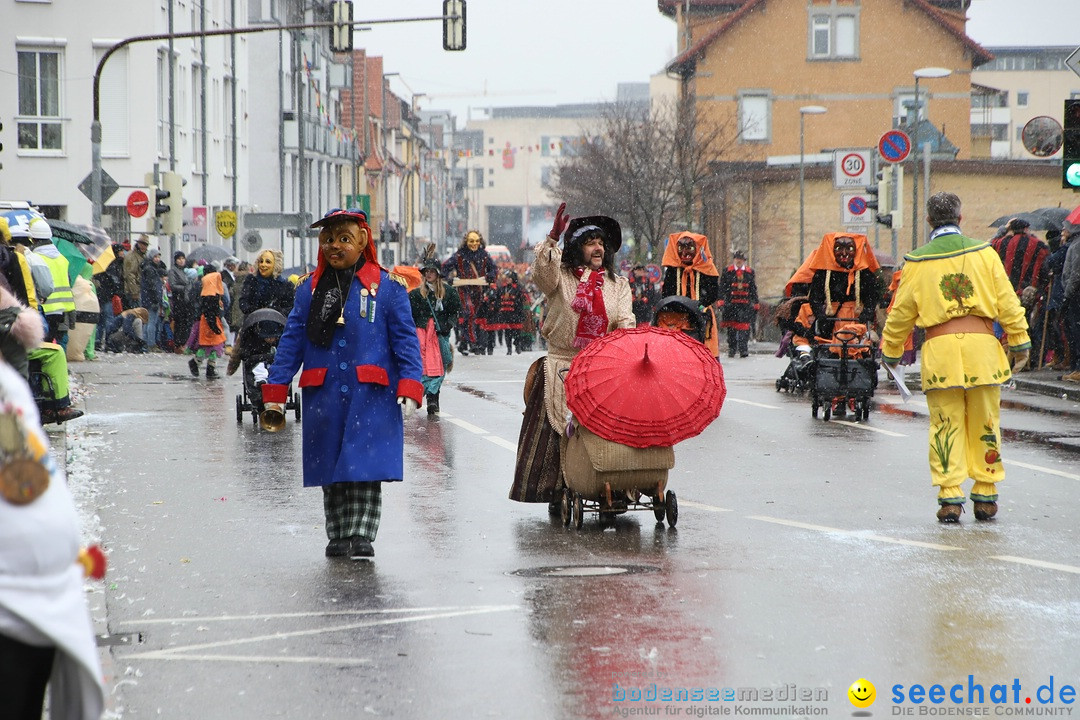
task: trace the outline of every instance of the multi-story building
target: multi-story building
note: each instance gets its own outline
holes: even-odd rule
[[[972,155],[978,157],[1028,159],[1033,157],[1024,147],[1022,135],[1025,125],[1034,118],[1044,116],[1061,122],[1064,99],[1080,97],[1080,78],[1065,65],[1065,61],[1076,48],[1070,47],[987,47],[995,58],[972,71],[971,79],[973,87],[971,113]]]
[[[259,230],[260,237],[244,239],[244,212],[315,214],[341,201],[341,180],[349,155],[340,125],[339,90],[342,74],[326,48],[326,28],[277,32],[274,25],[312,23],[328,19],[329,3],[302,4],[288,0],[228,1],[165,0],[137,4],[108,0],[96,3],[92,13],[73,13],[59,3],[21,0],[1,0],[5,22],[0,25],[0,45],[7,60],[0,64],[0,91],[13,100],[3,118],[0,197],[29,200],[53,217],[87,225],[94,215],[89,198],[78,187],[92,168],[91,122],[94,115],[93,74],[100,58],[117,42],[132,37],[228,31],[239,28],[268,28],[265,32],[206,37],[160,38],[134,42],[113,53],[102,68],[98,109],[101,127],[101,167],[119,188],[104,199],[100,222],[116,240],[154,228],[146,218],[131,218],[124,204],[131,190],[145,187],[147,173],[174,170],[184,179],[185,223],[180,235],[158,240],[162,246],[189,249],[203,242],[233,246],[244,257],[259,246],[283,247],[291,263],[313,258],[314,242],[300,243],[285,231]],[[239,231],[229,239],[217,232],[215,213],[230,208],[241,216]]]
[[[489,244],[507,245],[517,258],[525,259],[524,250],[540,241],[550,228],[554,210],[559,201],[551,195],[550,189],[559,159],[574,154],[588,136],[597,132],[606,103],[590,103],[534,107],[530,106],[491,108],[487,119],[469,121],[467,128],[470,134],[458,146],[455,175],[461,184],[467,207],[467,226],[481,230]],[[649,84],[644,82],[619,84],[615,102],[647,106],[649,101]]]
[[[900,254],[925,238],[924,214],[918,209],[929,193],[948,188],[964,198],[965,228],[978,238],[1000,214],[1055,204],[1075,204],[1070,192],[1060,190],[1060,170],[1052,161],[984,160],[983,143],[971,140],[973,74],[993,61],[993,54],[966,35],[968,0],[658,0],[659,11],[675,20],[680,51],[667,68],[681,78],[681,100],[712,122],[730,127],[735,141],[727,156],[714,162],[714,181],[703,192],[703,232],[709,236],[718,262],[725,262],[734,249],[746,250],[757,270],[762,295],[778,295],[788,277],[825,233],[844,229],[867,234],[879,252]],[[871,211],[846,225],[844,190],[834,186],[836,149],[866,149],[872,171],[876,149],[885,131],[906,129],[914,147],[901,166],[907,169],[901,232],[876,224]],[[980,84],[995,88],[996,79],[984,78]],[[1015,117],[1008,133],[1015,137]]]

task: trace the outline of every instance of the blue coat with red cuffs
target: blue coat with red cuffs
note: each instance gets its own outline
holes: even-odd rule
[[[336,328],[329,348],[322,348],[308,341],[306,326],[314,288],[324,264],[320,257],[319,269],[297,289],[296,300],[278,345],[267,382],[262,386],[264,402],[286,402],[289,384],[302,365],[299,385],[302,394],[303,428],[303,485],[310,487],[342,482],[401,481],[403,477],[403,424],[397,397],[411,398],[420,404],[423,398],[421,355],[406,289],[371,259],[354,275],[345,305],[345,325]],[[368,290],[366,316],[361,317],[363,290]]]

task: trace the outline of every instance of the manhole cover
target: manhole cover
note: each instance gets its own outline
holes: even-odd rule
[[[659,572],[659,568],[655,566],[639,565],[573,565],[569,566],[554,566],[520,569],[508,574],[524,577],[598,577]]]

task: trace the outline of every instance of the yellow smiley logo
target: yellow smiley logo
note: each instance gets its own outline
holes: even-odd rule
[[[864,678],[860,678],[848,688],[848,697],[853,706],[860,708],[866,708],[873,704],[876,698],[876,690],[874,685]]]

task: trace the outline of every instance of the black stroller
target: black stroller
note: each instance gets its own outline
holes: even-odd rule
[[[235,362],[238,352],[242,370],[242,393],[236,395],[236,419],[238,424],[242,424],[244,412],[251,412],[253,424],[257,427],[263,408],[262,393],[253,376],[253,370],[261,362],[268,367],[274,359],[277,345],[286,323],[286,317],[275,309],[263,308],[248,314],[245,318],[233,350]],[[297,422],[301,421],[301,407],[300,398],[294,394],[290,383],[284,411],[293,410]]]
[[[789,393],[802,394],[809,388],[812,374],[812,364],[809,356],[798,350],[794,339],[800,329],[795,322],[800,309],[808,300],[806,295],[790,297],[776,308],[776,324],[783,333],[780,350],[776,353],[778,358],[786,355],[789,359],[789,363],[780,378],[775,381],[775,388],[777,392],[785,391]]]
[[[828,422],[833,416],[842,417],[850,413],[855,421],[868,419],[870,411],[870,401],[876,388],[878,363],[874,346],[866,341],[854,329],[837,329],[833,335],[835,341],[816,344],[812,349],[810,392],[812,401],[812,414],[816,419],[819,408],[823,408],[823,419]]]
[[[694,301],[684,296],[672,295],[664,298],[657,304],[653,317],[653,325],[662,328],[681,331],[704,344],[707,325],[706,315]]]

